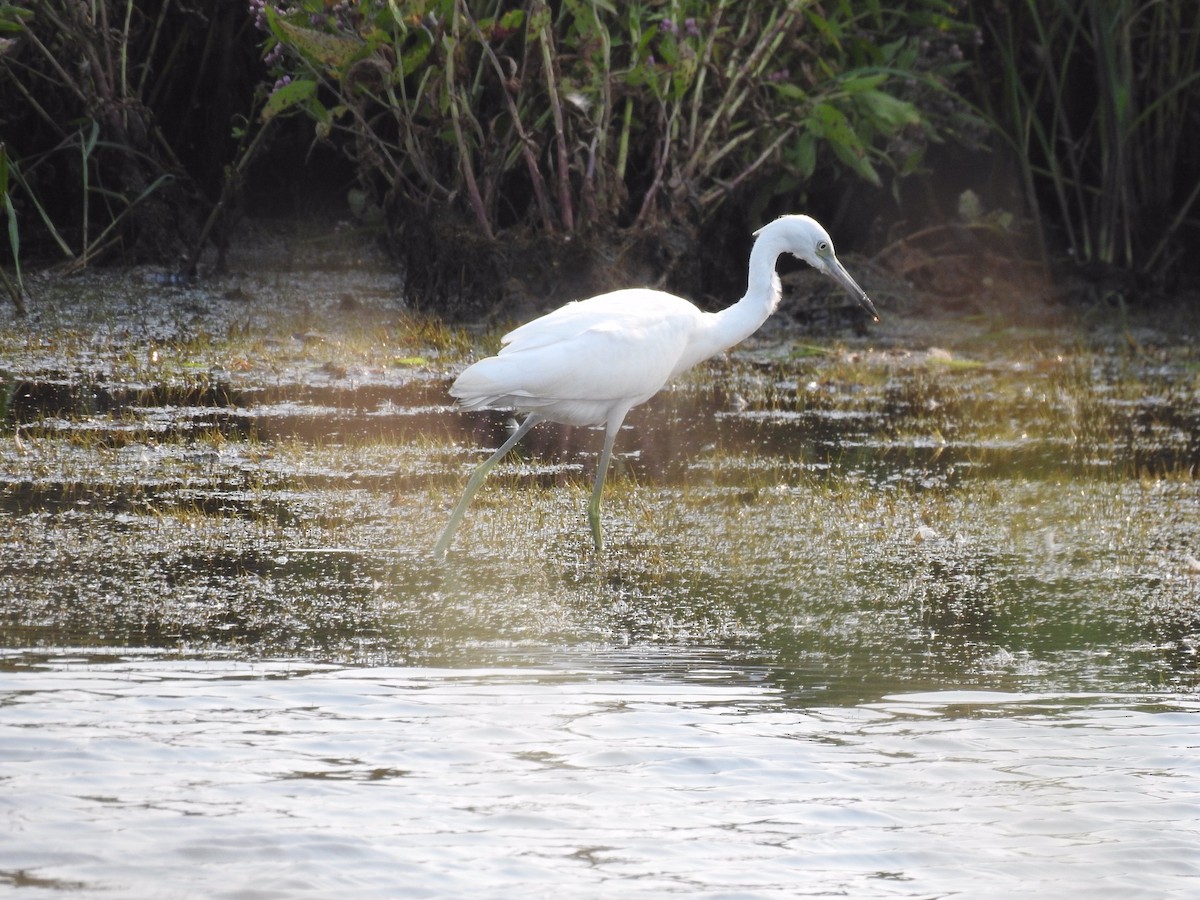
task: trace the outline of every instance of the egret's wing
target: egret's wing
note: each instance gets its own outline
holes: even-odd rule
[[[640,402],[657,392],[667,381],[685,348],[701,314],[693,305],[674,297],[672,304],[644,296],[647,292],[628,292],[642,296],[617,297],[604,295],[608,302],[584,311],[568,306],[513,332],[501,354],[478,362],[462,373],[450,392],[471,406],[496,402],[532,409],[549,407],[559,402],[583,401],[607,404],[619,400]],[[592,301],[583,301],[573,307],[588,306]],[[618,307],[632,304],[632,310]]]
[[[686,343],[686,336],[672,321],[664,319],[654,323],[644,323],[635,329],[607,324],[597,324],[573,338],[554,344],[497,358],[521,366],[521,391],[532,397],[599,400],[643,399],[662,389]]]
[[[628,326],[633,328],[678,314],[684,309],[694,314],[695,308],[683,299],[663,292],[646,289],[625,289],[570,303],[513,330],[502,337],[502,353],[529,350],[569,340],[593,328],[611,325],[618,327]]]

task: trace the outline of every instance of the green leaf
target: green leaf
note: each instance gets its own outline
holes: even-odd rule
[[[881,58],[884,62],[890,63],[897,59],[898,54],[908,46],[910,40],[906,37],[901,37],[894,41],[883,44],[879,49]]]
[[[524,10],[517,9],[506,12],[500,19],[500,25],[504,30],[513,31],[519,29],[524,25],[525,15]]]
[[[36,196],[22,178],[20,171],[12,162],[8,160],[6,177],[10,178],[23,190],[26,200],[31,203],[48,231],[65,255],[69,258],[74,258],[74,254],[50,218],[47,212]],[[9,195],[6,190],[2,195],[6,209],[12,209]],[[11,219],[10,220],[10,233],[13,227]]]
[[[315,81],[310,79],[298,79],[274,91],[268,99],[262,113],[262,120],[267,121],[291,108],[303,103],[315,97],[317,85]]]
[[[657,47],[657,56],[660,62],[672,67],[678,64],[679,60],[679,52],[677,44],[672,38],[667,37],[660,41]]]
[[[866,90],[855,97],[856,103],[881,126],[883,131],[892,132],[906,126],[920,123],[921,115],[913,104],[878,90]]]
[[[837,157],[863,179],[876,186],[882,186],[880,177],[868,159],[866,148],[842,111],[828,103],[821,103],[814,107],[813,114],[806,124],[828,143]]]
[[[30,10],[9,4],[4,4],[0,9],[0,31],[16,32],[26,30],[26,22],[33,17],[34,13]]]
[[[811,131],[806,130],[801,134],[788,155],[802,179],[809,179],[815,170],[817,161],[817,142],[815,134]]]
[[[818,14],[811,7],[804,12],[807,22],[814,27],[823,42],[840,52],[841,48],[841,28],[835,19],[828,19]]]
[[[540,3],[535,5],[533,12],[527,18],[527,39],[540,37],[545,29],[549,28],[552,21],[551,12],[548,6],[544,3]]]
[[[100,123],[96,120],[91,121],[91,131],[83,145],[82,151],[85,158],[90,157],[96,146],[100,132]]]
[[[828,102],[823,102],[815,105],[809,118],[808,124],[816,130],[818,134],[832,144],[838,144],[850,146],[861,152],[863,148],[861,142],[851,126],[848,119],[842,111]]]
[[[780,96],[788,100],[805,101],[808,99],[808,95],[803,89],[796,85],[788,82],[778,82],[774,83],[770,83],[770,87],[776,91]]]
[[[6,215],[10,249],[17,284],[21,292],[25,292],[20,262],[20,241],[19,226],[14,206],[8,189],[10,164],[5,144],[0,143],[0,200]]]
[[[18,280],[20,280],[20,265],[19,261],[20,251],[20,242],[17,217],[10,197],[6,194],[3,198],[3,203],[8,220],[8,228],[10,247]]]
[[[393,80],[410,75],[424,63],[428,57],[433,46],[432,40],[426,32],[422,31],[417,33],[417,38],[406,46],[398,48],[398,54],[401,64],[393,73]]]
[[[832,144],[833,149],[838,158],[862,178],[876,187],[882,187],[882,181],[875,168],[865,155],[860,155],[844,145],[840,144]]]
[[[833,355],[833,351],[828,348],[817,345],[805,344],[797,344],[793,348],[789,355],[793,359],[820,357],[829,357]]]
[[[908,176],[919,170],[924,160],[925,152],[923,148],[920,148],[907,155],[899,167],[899,174],[902,176]]]
[[[339,73],[364,50],[365,44],[360,40],[301,27],[290,22],[268,5],[267,9],[269,25],[279,40],[302,55],[308,61]]]
[[[846,79],[841,82],[841,87],[844,92],[850,94],[855,94],[873,90],[886,81],[888,76],[885,74],[876,74],[872,75],[862,75]]]

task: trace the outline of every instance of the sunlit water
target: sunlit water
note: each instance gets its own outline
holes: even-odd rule
[[[444,566],[428,554],[472,462],[504,439],[507,414],[453,415],[437,350],[405,345],[394,274],[263,272],[250,264],[235,291],[217,281],[172,291],[113,275],[45,284],[34,316],[0,334],[0,887],[25,896],[298,898],[303,897],[1191,897],[1200,895],[1200,392],[1188,330],[1081,351],[1079,332],[998,346],[994,328],[959,352],[909,356],[908,340],[856,363],[857,348],[796,357],[792,338],[769,335],[631,413],[605,498],[607,558],[595,559],[583,515],[599,435],[541,426],[479,495]]]
[[[615,654],[596,650],[503,669],[351,668],[226,661],[176,661],[152,655],[98,658],[10,655],[0,681],[0,804],[6,837],[0,845],[0,883],[97,896],[360,897],[692,896],[747,897],[844,895],[872,897],[1195,896],[1200,881],[1200,702],[1178,696],[1032,695],[950,691],[885,697],[877,702],[833,708],[788,703],[764,670],[726,666],[704,657]]]

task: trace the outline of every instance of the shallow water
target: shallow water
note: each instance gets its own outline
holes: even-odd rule
[[[91,895],[320,896],[536,896],[564,890],[587,896],[879,896],[1191,896],[1200,877],[1200,757],[1195,753],[1196,701],[1156,696],[1008,694],[966,691],[897,695],[854,706],[795,706],[771,681],[769,671],[701,655],[644,649],[635,654],[579,650],[500,669],[346,668],[282,662],[179,661],[126,653],[113,658],[9,657],[0,684],[6,839],[0,850],[0,876],[10,884]]]
[[[237,285],[164,290],[151,278],[47,285],[38,319],[1,329],[0,580],[0,885],[100,896],[538,896],[565,889],[581,896],[1193,896],[1200,881],[1200,755],[1196,754],[1200,644],[1200,384],[1186,333],[1086,344],[1081,331],[989,333],[934,352],[885,331],[798,352],[794,334],[771,331],[630,415],[605,500],[606,558],[595,559],[583,515],[599,434],[542,426],[478,496],[445,564],[428,554],[472,462],[505,437],[506,414],[456,415],[445,402],[453,354],[414,335],[392,309],[395,284],[383,270],[349,273],[278,272],[240,276]]]

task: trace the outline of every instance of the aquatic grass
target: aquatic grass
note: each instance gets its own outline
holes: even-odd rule
[[[594,432],[551,432],[489,481],[449,561],[437,566],[427,555],[470,464],[499,430],[499,418],[451,413],[437,366],[427,389],[409,393],[402,378],[377,386],[340,378],[229,373],[232,384],[271,384],[283,412],[262,428],[232,428],[170,405],[45,417],[0,436],[0,539],[0,566],[40,599],[28,607],[0,585],[4,642],[36,636],[35,616],[87,633],[186,648],[231,648],[240,655],[299,652],[307,658],[420,661],[500,658],[507,648],[580,642],[736,648],[772,661],[797,690],[813,670],[830,679],[866,651],[884,668],[918,680],[959,675],[982,684],[1021,685],[1021,667],[1003,654],[1052,670],[1077,641],[1104,647],[1105,634],[1177,648],[1188,633],[1187,559],[1200,543],[1196,480],[1176,464],[1159,479],[1143,457],[1123,455],[1167,440],[1172,407],[1195,410],[1195,380],[1184,350],[1104,350],[1081,341],[1052,353],[1039,349],[962,370],[927,364],[919,353],[857,351],[851,345],[797,362],[733,355],[651,402],[618,447],[629,454],[609,485],[603,514],[613,542],[602,560],[590,551],[584,513],[594,465]],[[174,378],[173,344],[163,342],[159,368],[140,373],[137,388],[164,399]],[[32,564],[77,529],[90,537],[68,568]],[[1137,656],[1165,684],[1188,673],[1165,649]],[[148,359],[141,348],[122,356],[119,329],[95,344],[128,372]],[[1109,430],[1071,446],[1081,415]],[[392,403],[429,405],[414,423],[385,409]],[[317,364],[285,336],[287,367]],[[182,426],[137,435],[144,414],[156,425],[182,416]],[[86,365],[62,376],[75,387],[97,384]],[[373,320],[349,337],[370,344],[386,322]],[[294,430],[284,419],[314,409],[315,428]],[[387,426],[357,430],[350,423],[382,415]],[[58,583],[77,572],[94,590]]]
[[[939,354],[929,354],[925,356],[924,365],[930,368],[957,371],[970,370],[984,368],[987,364],[979,360],[961,357],[956,357]]]
[[[463,328],[449,325],[441,317],[409,313],[402,316],[392,328],[394,342],[397,346],[417,349],[432,348],[440,354],[460,358],[465,356],[472,348],[471,338]]]
[[[824,358],[836,352],[833,348],[810,344],[805,344],[801,343],[793,346],[788,355],[792,359],[804,359],[814,357]]]
[[[987,37],[985,52],[994,54],[1003,76],[975,87],[998,134],[1010,143],[1020,174],[1022,190],[1037,227],[1044,255],[1050,252],[1049,230],[1058,229],[1066,252],[1076,263],[1122,266],[1150,276],[1165,272],[1181,259],[1183,230],[1200,197],[1194,166],[1180,164],[1196,134],[1194,118],[1187,114],[1200,92],[1200,30],[1176,3],[1097,0],[1086,2],[1026,0],[1006,7],[972,9]],[[986,64],[975,68],[980,73],[993,70]]]
[[[325,274],[304,284],[302,272],[277,272],[284,285],[276,288],[258,288],[261,275],[243,276],[242,282],[255,300],[229,298],[221,281],[180,290],[162,288],[153,277],[107,274],[96,279],[81,296],[68,279],[44,279],[38,284],[40,326],[32,332],[14,322],[0,325],[0,355],[27,373],[84,371],[101,378],[151,382],[170,378],[226,378],[249,382],[293,370],[298,374],[361,370],[395,376],[408,371],[422,378],[468,354],[473,343],[467,334],[436,319],[399,308],[392,292],[395,274],[363,274],[360,289],[353,294]],[[396,366],[397,359],[424,357],[424,365]],[[370,307],[355,297],[369,291],[380,305]],[[204,321],[198,323],[195,310],[203,305]]]
[[[1110,558],[1144,566],[1147,549],[1170,525],[1138,510],[1161,508],[1168,519],[1185,522],[1196,500],[1194,483],[1165,488],[1148,482],[1115,494],[1105,481],[1068,490],[1049,482],[992,482],[928,491],[903,482],[882,487],[854,475],[763,487],[749,498],[744,485],[661,486],[643,481],[621,483],[605,505],[617,539],[606,561],[590,559],[583,520],[586,477],[563,488],[538,487],[516,470],[488,488],[492,497],[465,526],[463,554],[438,576],[424,571],[418,561],[442,522],[433,494],[417,488],[384,500],[369,491],[299,494],[290,502],[319,513],[281,527],[248,529],[234,520],[162,518],[156,540],[195,555],[197,564],[242,566],[231,545],[249,538],[247,562],[273,573],[270,586],[253,575],[205,579],[193,574],[171,603],[202,598],[222,584],[221,615],[211,620],[179,608],[154,610],[153,572],[174,567],[177,552],[151,564],[147,583],[133,583],[131,603],[171,629],[187,624],[187,639],[229,646],[209,624],[230,616],[257,623],[246,632],[253,647],[289,648],[302,622],[320,654],[356,653],[340,629],[312,630],[321,611],[298,608],[293,619],[278,620],[272,609],[280,592],[304,589],[289,581],[297,546],[393,550],[395,571],[374,569],[376,610],[361,622],[388,634],[379,653],[430,653],[438,644],[402,649],[402,634],[386,624],[394,618],[438,613],[446,619],[442,639],[462,648],[462,641],[518,640],[720,642],[741,634],[764,638],[784,664],[812,651],[837,657],[851,641],[881,641],[869,633],[892,626],[888,609],[896,606],[937,628],[940,637],[913,635],[913,664],[932,645],[946,648],[957,632],[969,641],[971,608],[1002,615],[1006,635],[1031,627],[1011,621],[1009,571],[1014,568],[1055,580],[1070,572],[1101,580]],[[1001,633],[955,651],[957,660],[981,660],[1008,640]],[[1178,596],[1178,585],[1153,590],[1141,615],[1152,616]],[[314,450],[295,443],[280,452],[309,454],[314,460],[339,448]],[[487,585],[505,584],[514,602],[501,601]],[[843,616],[848,600],[860,624],[851,628]],[[1175,490],[1171,504],[1145,493]],[[1046,534],[1053,528],[1058,548],[1048,556]],[[920,526],[932,529],[934,537],[915,540]],[[1089,526],[1098,516],[1115,525],[1100,529]],[[428,584],[429,597],[404,584]],[[356,613],[337,614],[348,627]],[[963,586],[977,593],[967,606]]]
[[[21,318],[27,314],[26,301],[27,293],[22,275],[20,261],[20,226],[9,185],[11,180],[15,183],[19,178],[15,162],[10,158],[6,144],[0,141],[0,208],[5,213],[9,250],[13,265],[15,280],[9,278],[6,271],[0,266],[0,281],[13,303],[16,314]],[[0,22],[4,21],[0,14]]]

